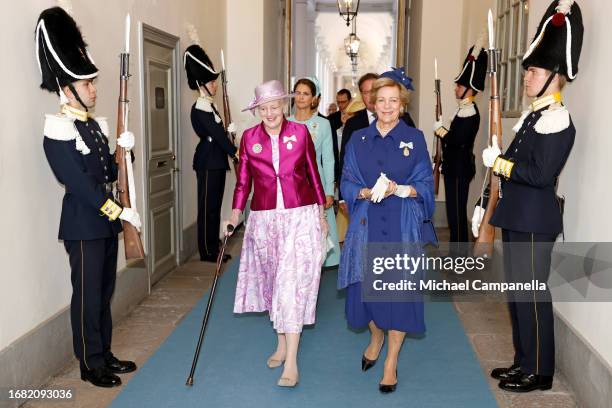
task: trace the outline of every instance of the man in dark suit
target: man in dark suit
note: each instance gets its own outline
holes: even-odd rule
[[[364,103],[367,108],[357,112],[346,122],[343,130],[340,153],[340,175],[342,171],[345,147],[352,135],[357,130],[368,127],[375,119],[375,101],[370,98],[374,82],[379,78],[379,75],[374,73],[366,73],[358,80],[358,86]],[[401,119],[409,126],[416,127],[408,112],[405,112]],[[343,209],[347,211],[346,205],[341,198],[340,204]]]
[[[327,117],[330,122],[333,138],[332,138],[335,161],[334,172],[334,180],[336,184],[338,184],[341,171],[340,162],[340,148],[338,141],[337,130],[342,127],[341,117],[352,98],[351,92],[347,89],[342,89],[337,92],[336,99],[338,110]]]

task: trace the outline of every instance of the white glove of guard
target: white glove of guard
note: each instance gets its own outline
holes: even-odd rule
[[[371,201],[375,203],[381,202],[384,198],[390,181],[384,173],[382,172],[374,186],[371,190]]]
[[[493,136],[493,141],[492,145],[483,150],[482,155],[484,165],[488,168],[494,167],[493,166],[497,157],[502,154],[498,144],[496,136]]]
[[[442,120],[439,120],[434,122],[433,129],[434,133],[441,127],[443,127],[443,123]]]
[[[119,219],[126,221],[133,225],[139,232],[142,225],[141,222],[138,212],[131,208],[125,206],[119,216]]]
[[[135,137],[133,133],[129,131],[125,131],[127,132],[123,132],[117,140],[117,144],[121,147],[127,150],[131,150],[134,147],[135,143]]]
[[[234,122],[233,122],[229,124],[227,128],[227,132],[231,133],[235,133],[237,131],[237,127]]]
[[[474,210],[474,211],[471,222],[472,222],[472,232],[474,237],[478,239],[479,233],[479,229],[483,218],[485,213],[485,209],[484,208],[480,206],[476,206]]]

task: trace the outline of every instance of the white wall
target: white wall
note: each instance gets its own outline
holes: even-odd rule
[[[450,120],[457,106],[454,94],[454,85],[453,80],[457,74],[466,52],[461,45],[462,19],[457,16],[462,16],[464,1],[427,0],[420,2],[419,6],[422,19],[418,35],[420,40],[418,75],[410,73],[416,78],[415,88],[419,91],[413,95],[412,109],[418,109],[418,117],[417,127],[423,130],[430,150],[433,155],[433,130],[435,101],[434,90],[434,58],[438,59],[438,71],[441,82],[441,90],[444,119]],[[440,188],[437,201],[444,201],[443,177],[440,177]],[[412,38],[411,43],[419,40]]]
[[[34,52],[34,30],[39,13],[45,8],[55,5],[53,1],[31,0],[21,3],[3,16],[1,43],[3,51],[14,63],[2,65],[3,88],[1,132],[0,167],[0,188],[3,200],[0,221],[3,232],[0,236],[0,258],[3,262],[3,271],[0,277],[0,350],[47,319],[68,306],[71,292],[69,264],[62,244],[57,239],[63,189],[55,180],[47,164],[42,147],[43,114],[58,112],[57,97],[39,89],[40,78]],[[97,116],[108,116],[110,129],[115,129],[118,88],[118,54],[123,47],[124,19],[128,10],[132,16],[132,78],[128,95],[132,101],[130,127],[137,137],[135,172],[137,185],[143,185],[142,132],[140,124],[138,60],[136,22],[142,21],[181,38],[181,52],[189,42],[184,27],[187,22],[194,23],[215,64],[219,64],[218,51],[225,39],[225,0],[182,0],[179,5],[171,0],[107,0],[102,8],[100,2],[74,0],[73,13],[90,47],[94,59],[101,72],[97,83],[98,89]],[[195,96],[189,91],[181,67],[181,123],[183,146],[179,157],[182,171],[184,227],[195,221],[195,178],[191,169],[191,160],[197,140],[193,134],[187,112]],[[142,210],[143,192],[141,188],[137,201]],[[125,265],[120,247],[119,269]],[[110,138],[114,144],[115,135],[111,130]]]

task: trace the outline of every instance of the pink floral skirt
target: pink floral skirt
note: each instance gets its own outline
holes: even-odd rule
[[[279,209],[259,211],[251,211],[248,218],[241,255],[235,296],[234,313],[257,312],[268,311],[275,330],[280,333],[301,333],[303,325],[314,324],[322,261],[321,248],[322,243],[319,210],[317,204],[290,209]]]

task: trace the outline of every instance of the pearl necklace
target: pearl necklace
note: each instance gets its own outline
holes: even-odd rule
[[[399,122],[399,119],[395,121],[394,124],[386,129],[381,127],[380,122],[377,122],[376,124],[377,129],[380,133],[382,137],[386,136]]]

